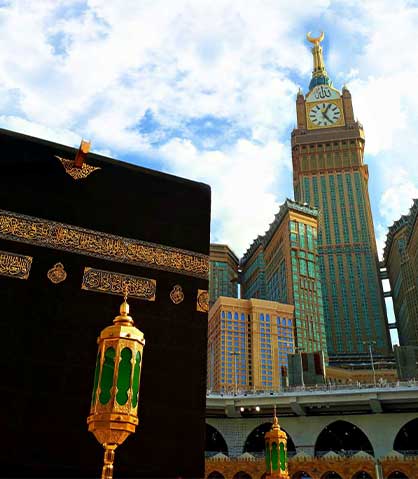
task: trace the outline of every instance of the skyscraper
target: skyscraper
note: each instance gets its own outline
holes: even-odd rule
[[[318,239],[318,248],[329,357],[368,353],[368,342],[373,344],[374,351],[384,355],[390,352],[390,344],[382,286],[379,277],[379,267],[375,237],[368,191],[368,168],[363,159],[365,139],[362,125],[354,117],[351,95],[346,86],[340,92],[332,86],[324,65],[321,43],[323,35],[314,39],[308,35],[308,39],[313,45],[314,67],[308,93],[304,96],[300,90],[296,98],[297,126],[292,133],[292,151],[294,194],[297,201],[319,208],[320,212]]]
[[[219,296],[233,297],[238,298],[238,270],[239,260],[232,250],[227,245],[221,244],[210,244],[210,251],[209,278],[209,305],[212,306]]]
[[[259,236],[247,251],[241,261],[242,275],[242,282],[241,297],[249,299],[254,296],[255,292],[263,293],[263,299],[294,305],[295,327],[295,338],[297,347],[306,352],[323,351],[327,356],[327,349],[320,277],[317,249],[317,230],[318,210],[295,202],[288,199],[281,207],[269,229],[263,237]]]
[[[281,388],[280,382],[282,374],[286,374],[283,368],[287,368],[287,355],[294,352],[293,306],[276,302],[256,299],[247,300],[224,297],[219,297],[209,312],[208,341],[208,388],[217,391],[258,390],[277,390]]]
[[[389,228],[384,253],[384,264],[387,269],[388,276],[391,287],[392,296],[400,345],[418,347],[418,225],[418,199],[415,199],[408,215],[404,215]]]

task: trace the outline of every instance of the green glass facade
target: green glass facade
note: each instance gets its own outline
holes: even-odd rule
[[[375,353],[388,354],[390,350],[390,345],[382,287],[373,225],[368,193],[368,171],[363,162],[363,152],[364,142],[361,128],[357,126],[358,137],[347,140],[331,141],[331,129],[327,130],[321,142],[319,131],[311,132],[314,143],[308,143],[310,132],[304,133],[303,144],[298,144],[296,135],[293,136],[293,146],[294,164],[298,168],[295,172],[295,196],[297,201],[307,203],[319,209],[320,213],[318,237],[319,264],[324,302],[324,309],[328,352],[330,356],[337,356],[363,353],[368,354],[368,342],[373,342]],[[346,133],[353,137],[353,128]],[[338,135],[342,135],[340,127]]]
[[[296,346],[307,352],[318,351],[322,350],[327,358],[327,346],[324,323],[324,314],[317,246],[317,222],[318,210],[287,200],[281,208],[270,228],[264,236],[257,239],[246,253],[241,261],[242,275],[241,295],[249,300],[256,292],[264,294],[263,299],[294,305],[294,325]]]
[[[327,359],[327,346],[324,317],[320,271],[317,249],[317,228],[299,221],[291,220],[290,224],[291,268],[293,303],[295,307],[295,329],[297,336],[297,346],[306,352],[323,351]]]
[[[232,251],[227,245],[211,244],[210,249],[209,280],[209,298],[210,306],[214,304],[216,300],[219,296],[238,298],[238,259]]]
[[[241,278],[241,297],[244,299],[249,299],[254,298],[267,300],[270,299],[267,291],[266,290],[264,253],[260,239],[258,238],[246,253],[244,257],[245,265],[242,269]],[[248,261],[245,260],[248,257]]]

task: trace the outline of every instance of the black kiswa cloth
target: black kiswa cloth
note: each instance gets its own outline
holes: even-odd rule
[[[2,475],[6,477],[99,477],[104,452],[87,427],[97,349],[96,339],[101,330],[112,323],[121,302],[120,296],[81,288],[85,268],[156,280],[155,301],[128,298],[135,325],[144,332],[146,341],[142,366],[139,406],[139,427],[116,451],[115,477],[169,478],[174,477],[204,477],[204,451],[207,315],[196,308],[198,290],[208,290],[207,276],[140,263],[88,253],[76,248],[65,248],[53,237],[49,244],[31,240],[29,230],[0,235],[0,252],[33,257],[28,280],[0,274],[0,297],[3,341],[0,363],[0,394],[1,402],[0,429],[4,438],[0,452]],[[154,243],[164,247],[166,252],[181,250],[202,259],[209,251],[210,209],[210,190],[208,186],[135,166],[94,154],[87,154],[87,165],[99,168],[83,179],[74,180],[57,157],[70,160],[75,159],[75,149],[0,129],[0,210],[15,214],[20,218],[34,218],[134,241]],[[53,283],[47,273],[59,262],[66,271],[66,280]],[[184,299],[176,305],[169,294],[176,285],[180,285]]]

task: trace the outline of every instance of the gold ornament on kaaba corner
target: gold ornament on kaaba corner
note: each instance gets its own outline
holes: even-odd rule
[[[170,293],[170,298],[173,303],[176,304],[176,305],[181,303],[184,299],[184,294],[180,285],[175,285]]]
[[[129,306],[127,302],[128,292],[126,287],[124,300],[120,308],[120,314],[114,318],[113,324],[102,330],[98,339],[98,350],[90,412],[87,421],[89,431],[93,433],[98,441],[105,449],[102,473],[102,479],[111,479],[113,475],[113,466],[115,449],[124,442],[129,435],[135,432],[138,420],[139,389],[143,350],[145,343],[144,334],[134,326],[133,320],[129,313]]]
[[[67,278],[67,274],[62,263],[57,263],[49,270],[48,271],[47,276],[50,281],[55,284],[58,284],[62,282]]]
[[[208,291],[206,290],[202,290],[198,289],[197,300],[196,307],[197,311],[207,313],[209,310],[209,298]]]
[[[78,180],[86,178],[92,173],[97,170],[102,169],[99,167],[95,167],[87,164],[86,161],[87,155],[90,150],[91,142],[82,139],[74,160],[63,158],[57,155],[54,156],[59,159],[65,170],[73,179]]]

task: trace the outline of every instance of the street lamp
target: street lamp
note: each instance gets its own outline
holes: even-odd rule
[[[234,378],[235,388],[234,395],[237,395],[238,384],[237,379],[237,356],[241,355],[240,354],[240,353],[236,351],[234,352],[230,352],[229,354],[235,358],[234,361]]]
[[[369,348],[370,357],[372,370],[373,372],[373,379],[374,387],[376,387],[376,375],[374,365],[373,355],[372,350],[372,346],[373,344],[377,344],[376,341],[372,340],[367,340],[369,341],[362,341],[362,344],[368,344]]]

